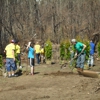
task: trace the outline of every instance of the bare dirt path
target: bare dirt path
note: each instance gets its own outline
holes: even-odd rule
[[[33,76],[27,75],[23,73],[22,74],[22,75],[16,78],[5,78],[1,76],[0,79],[0,100],[100,100],[100,80],[99,78],[95,78],[85,77],[81,75],[71,73],[69,68],[68,67],[64,69],[60,69],[60,65],[58,64],[49,65],[41,64],[42,65],[35,66],[35,73],[37,73]],[[100,69],[99,64],[98,66],[93,69],[95,70]]]

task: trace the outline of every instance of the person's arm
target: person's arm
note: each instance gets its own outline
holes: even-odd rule
[[[76,51],[74,57],[75,58],[77,58],[78,55]]]
[[[28,42],[27,49],[30,47],[31,42]]]
[[[84,45],[83,43],[83,48],[81,52],[76,56],[78,56],[82,53],[83,53],[86,47],[85,43]]]
[[[81,52],[81,53],[85,50],[86,46],[87,45],[83,44],[83,48]]]
[[[4,50],[4,53],[6,53],[6,50]]]
[[[12,50],[12,54],[15,62],[15,52],[16,51]]]

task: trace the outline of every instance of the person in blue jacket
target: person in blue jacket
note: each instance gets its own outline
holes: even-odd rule
[[[88,63],[89,67],[93,67],[94,63],[94,57],[95,49],[95,45],[92,39],[90,42],[90,50]]]

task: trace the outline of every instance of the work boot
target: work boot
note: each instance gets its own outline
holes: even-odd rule
[[[82,76],[81,72],[84,70],[81,68],[77,68],[77,70],[80,76],[81,74]]]
[[[80,71],[80,68],[77,67],[77,71]]]
[[[89,64],[89,67],[91,67],[91,64]]]
[[[81,68],[79,68],[80,72],[82,72],[84,70]]]

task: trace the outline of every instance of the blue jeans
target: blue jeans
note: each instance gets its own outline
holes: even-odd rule
[[[81,68],[83,69],[84,67],[85,58],[86,54],[84,53],[83,53],[79,55],[77,59],[77,63],[76,67]]]
[[[38,53],[36,54],[37,64],[41,63],[40,62],[40,53]]]
[[[94,56],[93,55],[89,55],[88,65],[93,66],[94,62]]]
[[[15,62],[13,58],[6,58],[6,68],[9,73],[11,70],[15,71],[16,69]]]

